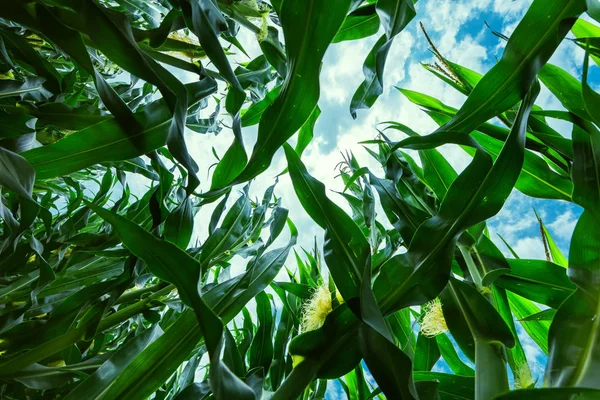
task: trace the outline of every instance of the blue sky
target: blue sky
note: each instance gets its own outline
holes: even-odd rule
[[[375,137],[377,133],[375,127],[380,122],[392,120],[402,122],[421,134],[431,133],[437,126],[428,116],[402,96],[394,86],[425,92],[458,109],[464,100],[464,96],[433,76],[419,64],[434,62],[418,23],[422,22],[439,50],[447,59],[482,73],[490,69],[501,56],[504,45],[483,23],[487,22],[495,30],[510,35],[532,0],[421,0],[416,4],[417,16],[403,32],[397,36],[388,57],[384,77],[385,91],[371,110],[359,110],[357,120],[352,120],[349,111],[350,98],[363,79],[362,66],[365,57],[379,36],[375,35],[357,42],[344,42],[330,46],[326,54],[321,73],[321,97],[319,103],[322,113],[316,125],[314,139],[303,156],[303,160],[312,174],[331,189],[329,196],[347,210],[347,204],[332,191],[342,191],[343,185],[334,168],[342,159],[340,152],[348,150],[353,152],[362,165],[381,172],[377,164],[358,143]],[[491,219],[488,224],[493,239],[508,256],[506,248],[499,240],[497,234],[502,235],[522,258],[544,258],[544,251],[533,209],[538,211],[563,253],[567,255],[570,238],[580,211],[579,207],[563,202],[528,198],[515,190],[499,215]],[[297,200],[288,176],[282,176],[275,193],[283,198],[283,203],[290,211],[290,217],[300,229],[299,245],[310,249],[315,236],[322,243],[323,232],[306,214]],[[216,137],[187,132],[188,148],[204,172],[215,160],[210,147],[223,155],[231,141],[231,131],[226,128]],[[564,42],[550,60],[579,78],[584,52],[572,43]],[[275,176],[285,168],[285,158],[280,150],[269,169],[252,183],[251,194],[259,198],[268,185],[272,184]],[[537,346],[525,335],[520,335],[535,378],[542,381],[545,358]],[[440,149],[458,172],[470,162],[470,157],[456,146],[444,146]],[[197,217],[195,232],[200,241],[206,239],[208,222],[212,211],[210,206],[202,209]],[[536,103],[547,109],[563,109],[560,104],[544,87]],[[252,57],[261,54],[256,41],[251,35],[241,32],[239,39]],[[251,152],[256,135],[256,127],[244,128],[247,153]],[[333,385],[328,392],[328,399],[344,398],[338,385]],[[567,125],[553,123],[553,127],[566,137],[570,137],[570,131]],[[191,74],[177,73],[178,77],[187,82],[198,79]],[[232,268],[243,269],[244,264],[241,259]],[[233,58],[239,61],[249,61],[242,54]],[[208,188],[209,180],[204,177],[203,190]],[[205,111],[206,117],[213,111],[209,106]],[[435,369],[445,370],[441,362]],[[290,258],[289,267],[293,268],[295,262]],[[403,137],[392,135],[392,139],[397,140]],[[227,117],[222,116],[228,126]],[[381,212],[380,219],[386,220]]]
[[[342,160],[341,151],[352,151],[361,164],[380,172],[380,168],[358,142],[376,137],[377,123],[390,120],[402,122],[421,134],[428,134],[438,127],[427,115],[401,95],[393,86],[424,92],[458,109],[466,98],[424,69],[420,64],[434,62],[418,23],[422,22],[439,50],[448,59],[482,73],[490,69],[501,56],[504,45],[485,25],[486,20],[494,29],[510,35],[532,0],[421,0],[416,4],[417,16],[395,40],[387,60],[384,79],[384,93],[370,110],[358,110],[358,119],[352,120],[349,111],[350,98],[363,79],[362,67],[365,56],[380,35],[374,35],[360,41],[338,43],[330,46],[325,56],[321,73],[321,94],[319,105],[322,111],[315,128],[315,137],[304,153],[303,160],[310,172],[330,189],[330,197],[348,210],[346,203],[333,192],[343,190],[343,182],[336,178],[335,166]],[[534,206],[565,253],[574,225],[580,212],[578,208],[563,202],[549,201],[528,198],[515,191],[500,214],[489,223],[493,236],[499,232],[525,258],[543,258],[543,248],[533,210]],[[282,176],[276,191],[290,211],[290,216],[301,230],[300,245],[310,247],[315,236],[320,240],[323,233],[306,214],[297,200],[288,176]],[[218,136],[187,132],[188,148],[204,172],[216,161],[211,152],[211,146],[222,156],[231,142],[231,131],[225,127]],[[579,78],[584,52],[572,43],[564,42],[550,60]],[[266,187],[272,184],[276,175],[286,167],[281,149],[276,155],[269,169],[253,182],[250,191],[254,196],[261,196]],[[442,146],[441,151],[459,173],[469,162],[471,158],[457,146]],[[261,53],[255,38],[242,29],[239,38],[251,58]],[[536,104],[548,109],[562,109],[561,104],[543,87]],[[196,236],[204,241],[211,212],[208,206],[198,216]],[[247,152],[251,152],[256,136],[256,126],[243,129]],[[564,136],[571,136],[568,125],[551,123]],[[180,79],[190,82],[197,78],[192,74],[178,73]],[[206,190],[211,182],[205,177],[201,188]],[[232,60],[249,61],[246,57],[240,54]],[[213,111],[210,106],[202,112],[207,116]],[[229,125],[228,117],[222,114],[225,125]],[[395,141],[403,137],[397,134],[391,136]]]

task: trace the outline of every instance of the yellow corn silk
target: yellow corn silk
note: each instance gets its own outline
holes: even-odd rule
[[[422,306],[423,316],[420,322],[420,332],[425,336],[430,337],[434,337],[448,330],[442,309],[441,301],[437,298]]]
[[[332,304],[331,293],[327,287],[322,285],[315,289],[310,299],[304,303],[302,311],[303,311],[302,326],[302,332],[305,332],[315,330],[322,326],[327,316],[332,310]]]
[[[314,288],[311,298],[304,303],[302,309],[303,317],[302,315],[301,330],[303,332],[307,332],[315,330],[321,327],[324,323],[327,316],[331,313],[333,309],[332,294],[328,287],[323,285]],[[300,355],[292,355],[292,364],[294,369],[299,364],[304,361],[305,357]],[[339,291],[335,290],[335,296],[336,304],[342,304],[344,300]]]
[[[515,389],[526,389],[530,387],[535,384],[531,375],[531,372],[527,364],[523,364],[518,367],[514,377],[514,385]]]

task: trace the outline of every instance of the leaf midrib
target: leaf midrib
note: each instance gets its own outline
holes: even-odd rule
[[[521,171],[524,172],[532,178],[538,181],[542,184],[548,187],[565,196],[566,198],[571,199],[571,194],[565,192],[532,172],[528,169],[524,159],[524,162]],[[499,153],[493,149],[487,148],[486,150],[491,153],[498,158]],[[600,192],[600,182],[599,184],[599,194]],[[524,153],[527,154],[527,152]]]
[[[554,283],[541,281],[537,281],[531,278],[525,277],[519,275],[515,275],[508,273],[506,276],[514,279],[532,283],[533,284],[535,284],[552,288],[560,289],[562,291],[567,291],[571,293],[575,290],[574,289],[570,290],[568,287],[557,285],[559,284]]]
[[[557,17],[554,20],[542,36],[522,60],[513,70],[491,97],[490,96],[485,100],[474,110],[461,119],[462,124],[482,111],[491,101],[495,99],[495,95],[500,92],[513,81],[515,76],[521,75],[521,71],[526,63],[531,59],[536,58],[531,55],[537,55],[537,51],[541,44],[545,42],[547,38],[554,29],[564,18],[565,10],[570,10],[570,6],[575,0],[569,0]],[[455,125],[454,129],[461,129],[459,123],[457,128]]]
[[[205,260],[206,264],[208,265],[215,255],[215,253],[220,253],[220,251],[214,249],[219,249],[230,235],[229,235],[238,225],[238,224],[247,211],[245,210],[249,207],[249,203],[246,202],[241,210],[238,214],[233,222],[223,235],[221,240],[220,240],[210,253]],[[217,232],[215,231],[213,235]]]
[[[358,267],[354,262],[353,258],[344,245],[344,243],[339,236],[336,229],[326,229],[332,233],[338,243],[342,244],[342,248],[346,256],[350,261],[350,263],[356,275],[357,276],[353,277],[359,281],[362,274]],[[316,203],[321,211],[326,223],[329,227],[334,227],[329,220],[327,211],[322,207],[320,200],[316,202]],[[307,181],[302,173],[299,171],[298,172],[305,185],[309,190],[311,195],[314,199],[318,199],[311,186]],[[298,166],[294,162],[294,168],[298,171]],[[356,285],[355,289],[358,290],[358,285]],[[330,202],[332,200],[326,199]]]
[[[108,392],[114,387],[115,383],[124,371],[131,365],[131,361],[115,378],[110,385],[105,388],[102,392],[95,397],[97,399],[102,399],[103,395]],[[124,393],[129,393],[133,390],[137,388],[147,380],[142,378],[137,380],[133,386],[126,386]],[[187,338],[193,333],[195,333],[195,329],[189,329],[177,342],[178,344],[182,344],[186,343]],[[150,367],[145,369],[145,375],[147,376],[154,372],[157,368],[162,365],[159,363],[153,363]],[[170,354],[174,353],[178,346],[170,346],[165,355],[164,359],[168,359]],[[117,389],[120,393],[122,391]],[[134,393],[138,391],[136,390]]]
[[[289,109],[288,104],[291,97],[284,93],[283,102],[281,106],[281,111],[279,112],[266,137],[259,147],[254,148],[250,161],[242,172],[234,181],[234,183],[240,183],[241,181],[238,177],[245,175],[248,167],[250,166],[256,154],[263,152],[277,128],[282,117],[287,114],[285,110]],[[289,80],[287,80],[283,83],[282,90],[284,90],[291,86],[290,82],[296,84],[297,79],[292,78],[298,75],[296,71],[299,65],[311,65],[303,60],[306,58],[305,49],[308,43],[307,38],[309,30],[312,28],[309,23],[304,23],[304,33],[302,37],[300,48],[296,61],[292,63],[293,68],[288,71]],[[305,21],[310,21],[311,19],[315,1],[320,1],[318,0],[311,0],[308,6],[307,17]],[[319,98],[320,84],[318,79],[312,81],[316,82],[317,96]],[[327,43],[325,47],[329,46],[335,37],[335,33],[328,43]],[[310,118],[310,114],[309,114],[304,122]],[[259,127],[259,140],[260,138],[260,125]],[[320,63],[317,66],[317,72],[319,67]],[[257,139],[257,145],[260,143]],[[278,96],[278,98],[281,94],[281,91]]]
[[[445,184],[446,183],[438,169],[436,164],[434,163],[429,155],[429,151],[424,150],[422,151],[425,157],[429,160],[430,164],[438,177],[445,189],[444,198],[450,186]],[[440,201],[442,200],[444,199],[440,199]]]
[[[362,25],[369,23],[372,20],[376,18],[379,19],[379,17],[376,13],[371,15],[364,19],[362,19],[356,18],[360,20],[354,24],[347,27],[339,30],[336,35],[337,37],[340,33],[344,33]]]
[[[385,186],[386,185],[381,185],[382,188],[393,201],[396,205],[405,215],[410,223],[412,228],[416,230],[418,226],[414,220],[413,222],[412,213],[407,211],[404,206],[404,204],[403,204],[395,193],[393,194],[389,192]]]
[[[475,193],[469,200],[467,204],[460,214],[452,221],[450,226],[443,234],[441,239],[435,245],[432,251],[427,254],[424,259],[415,266],[403,283],[396,288],[392,290],[390,294],[384,297],[381,303],[382,309],[391,301],[395,298],[397,294],[403,290],[407,282],[410,282],[412,278],[416,275],[423,265],[426,265],[432,257],[437,255],[440,250],[445,246],[450,234],[454,232],[456,226],[460,223],[471,208],[476,199],[478,199],[483,189],[486,188],[486,184],[490,178],[498,161],[493,162],[490,155],[486,153],[492,163],[485,176]],[[515,133],[511,130],[507,139],[502,148],[501,152],[504,151],[510,140],[515,141],[522,153],[523,163],[525,154],[524,141],[526,133],[526,128],[519,119],[525,120],[529,115],[530,110],[534,103],[534,99],[531,99],[530,104],[527,104],[527,109],[523,110],[522,116],[520,109],[512,129],[520,122],[519,131]],[[527,98],[526,96],[521,107],[524,107],[524,103]],[[510,138],[512,134],[516,134],[514,138]]]
[[[493,170],[493,164],[492,164],[481,184],[474,195],[472,196],[467,205],[459,215],[452,223],[449,229],[447,229],[441,239],[435,245],[431,252],[429,252],[421,262],[413,268],[406,280],[400,285],[382,300],[381,304],[381,308],[384,308],[389,302],[395,298],[397,293],[401,292],[404,288],[407,282],[410,282],[423,265],[426,265],[432,257],[436,255],[443,248],[442,244],[446,244],[449,234],[454,231],[455,226],[462,220],[465,214],[469,214],[465,210],[470,210],[475,199],[479,197],[479,195]],[[415,232],[416,237],[417,232]]]

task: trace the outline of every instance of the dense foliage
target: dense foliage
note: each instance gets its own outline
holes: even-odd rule
[[[441,127],[429,135],[420,135],[401,122],[385,122],[377,138],[364,144],[381,168],[372,171],[348,153],[339,168],[350,216],[326,195],[326,186],[310,175],[301,158],[319,114],[319,72],[328,45],[383,33],[364,61],[364,81],[349,100],[350,114],[372,106],[384,90],[383,71],[392,41],[416,16],[412,0],[241,0],[15,0],[0,7],[0,388],[2,398],[133,399],[324,399],[329,380],[336,380],[350,399],[600,399],[600,96],[588,84],[589,61],[600,65],[600,26],[587,21],[599,18],[596,0],[535,0],[509,39],[500,61],[483,76],[442,56],[430,42],[438,62],[423,67],[467,98],[458,111],[423,93],[401,89],[402,94],[425,111]],[[507,259],[491,239],[485,222],[500,211],[513,188],[531,197],[571,202],[583,208],[565,258],[540,220],[548,260]],[[249,196],[249,182],[265,171],[282,146],[295,192],[306,213],[324,230],[324,244],[308,251],[294,248],[299,234],[273,184],[259,200]],[[198,134],[219,134],[221,107],[225,110],[232,134],[229,148],[209,171],[200,170],[185,145],[186,129]],[[547,61],[570,31],[584,52],[581,80]],[[544,382],[535,382],[517,331],[518,323],[548,357]],[[240,29],[254,34],[262,55],[232,68],[232,56],[246,51],[237,37]],[[446,143],[461,146],[473,159],[459,174],[436,148]],[[535,104],[541,82],[564,105],[563,110],[545,110]],[[251,154],[246,153],[243,129],[258,124],[258,135]],[[570,139],[551,128],[550,119],[565,121],[573,130]],[[443,359],[453,373],[431,372],[438,359]],[[213,205],[208,227],[194,222]],[[177,77],[180,69],[198,78],[186,85]],[[205,188],[199,179],[211,172],[211,181]],[[135,195],[140,181],[147,183],[146,192]],[[299,131],[295,147],[285,143]],[[200,230],[209,232],[206,240],[198,240]]]

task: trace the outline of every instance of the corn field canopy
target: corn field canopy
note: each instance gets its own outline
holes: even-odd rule
[[[69,0],[11,0],[0,4],[0,398],[5,399],[201,399],[234,400],[402,399],[441,400],[600,399],[600,97],[597,68],[600,64],[600,3],[596,0],[519,0],[525,6],[509,32],[483,31],[498,41],[499,57],[482,73],[444,54],[420,22],[426,9],[454,6],[437,0]],[[328,170],[307,153],[337,132],[317,123],[332,114],[322,101],[331,88],[329,49],[347,45],[365,51],[354,55],[359,80],[341,100],[345,116],[359,121],[395,95],[435,123],[435,129],[416,129],[413,118],[380,119],[360,137],[344,136],[336,170]],[[535,225],[543,258],[527,258],[490,227],[490,219],[502,217],[509,196],[516,195],[575,210],[576,226],[563,246],[537,213]],[[419,67],[431,88],[404,87],[384,73],[400,62],[391,45],[402,46],[405,58],[417,53],[415,40],[432,51]],[[574,49],[573,73],[550,62],[559,45]],[[467,161],[459,169],[446,149],[460,150]],[[461,98],[457,108],[442,100],[442,91]],[[362,152],[343,151],[357,144]]]

